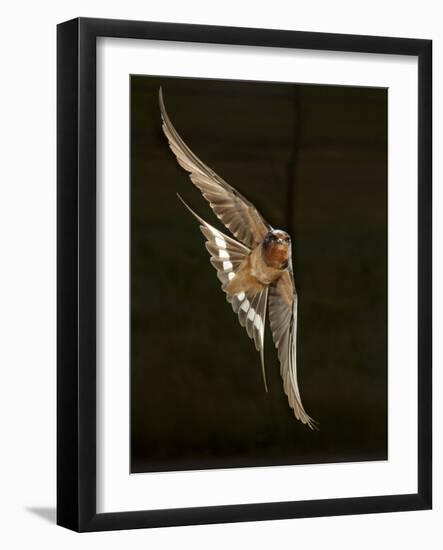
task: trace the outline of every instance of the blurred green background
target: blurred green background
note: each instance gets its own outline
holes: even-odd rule
[[[370,460],[387,459],[387,89],[131,76],[131,472]],[[205,220],[226,232],[172,155],[161,129],[157,94],[161,84],[170,119],[191,149],[214,170],[252,201],[272,226],[286,229],[292,234],[295,276],[299,297],[298,356],[299,383],[305,410],[319,422],[319,432],[312,432],[295,419],[283,392],[277,357],[267,325],[265,349],[269,394],[263,390],[259,356],[222,292],[197,223],[176,198],[177,191]]]

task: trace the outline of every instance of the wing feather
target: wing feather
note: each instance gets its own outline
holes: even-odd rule
[[[288,398],[289,404],[298,420],[307,425],[312,429],[316,429],[316,423],[306,412],[302,404],[297,378],[296,348],[297,326],[297,309],[298,301],[292,271],[287,270],[278,281],[270,286],[269,305],[269,318],[274,343],[277,350],[280,363],[280,369],[284,390]]]
[[[159,100],[163,124],[162,127],[170,146],[180,166],[189,172],[190,180],[201,192],[204,197],[209,203],[215,214],[237,239],[250,248],[252,248],[262,240],[271,227],[262,217],[252,203],[226,182],[199,159],[189,148],[177,132],[169,118],[164,104],[161,87],[159,93]]]
[[[206,222],[191,209],[179,195],[180,199],[189,211],[196,217],[200,224],[200,230],[206,238],[206,247],[210,255],[210,261],[216,270],[218,278],[222,284],[223,291],[235,275],[237,270],[250,252],[249,248],[218,230]],[[252,295],[243,292],[235,295],[226,294],[226,298],[237,315],[240,323],[246,330],[247,334],[254,342],[256,349],[260,353],[263,381],[267,392],[267,386],[264,361],[264,337],[268,292],[268,287],[264,287],[261,291]]]

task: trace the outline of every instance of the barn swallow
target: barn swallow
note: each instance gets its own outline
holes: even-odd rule
[[[160,87],[159,99],[163,131],[180,166],[187,171],[192,182],[201,192],[218,218],[231,233],[233,237],[227,235],[210,225],[191,209],[179,195],[180,200],[199,222],[201,231],[206,239],[206,247],[210,255],[210,261],[216,270],[227,299],[260,354],[263,380],[267,392],[264,358],[264,341],[266,314],[268,308],[271,332],[278,355],[283,385],[290,406],[296,418],[312,429],[316,429],[316,422],[305,412],[300,396],[297,379],[296,357],[297,309],[297,295],[292,264],[291,237],[286,231],[275,229],[262,217],[253,204],[206,165],[191,151],[175,129],[166,111]]]

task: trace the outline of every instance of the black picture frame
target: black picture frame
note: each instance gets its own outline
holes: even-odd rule
[[[417,510],[431,509],[432,505],[432,183],[432,44],[430,40],[348,35],[135,21],[78,18],[59,24],[57,31],[57,184],[58,188],[57,213],[57,317],[57,524],[79,532],[169,526]],[[126,38],[351,52],[408,55],[418,57],[418,370],[418,490],[416,494],[234,505],[111,513],[96,513],[96,184],[96,37]]]

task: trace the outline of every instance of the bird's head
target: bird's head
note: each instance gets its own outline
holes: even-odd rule
[[[272,245],[283,246],[289,246],[290,242],[290,238],[289,234],[285,231],[277,229],[273,229],[267,233],[264,239],[263,244],[266,246]]]
[[[267,264],[268,265],[280,269],[287,268],[291,252],[291,239],[288,233],[282,230],[276,229],[268,232],[262,242],[264,258]]]

